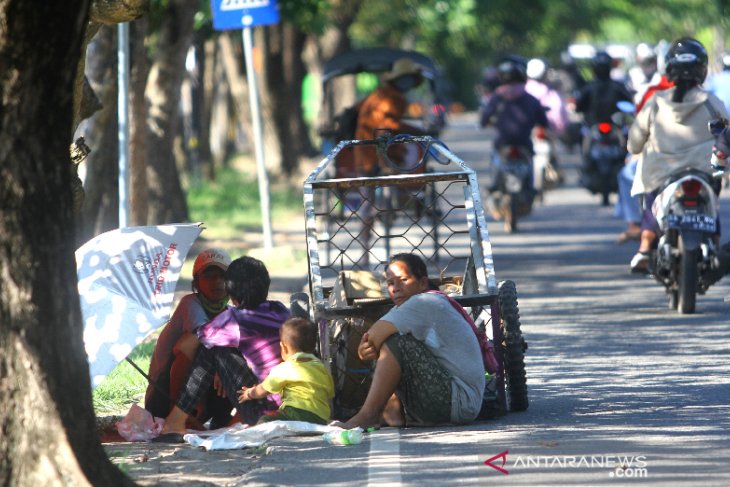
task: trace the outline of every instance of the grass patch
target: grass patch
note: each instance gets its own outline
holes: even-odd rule
[[[131,405],[137,402],[143,407],[145,393],[147,388],[147,380],[126,361],[122,361],[102,382],[93,392],[93,405],[97,416],[110,415],[125,415]],[[130,352],[129,358],[137,364],[145,373],[149,370],[149,366],[156,339],[148,339]]]
[[[188,202],[191,220],[205,222],[207,239],[230,239],[240,236],[241,232],[253,228],[259,230],[262,223],[258,184],[255,171],[246,171],[232,167],[220,170],[217,174],[216,181],[195,185],[188,190]],[[302,188],[289,183],[280,182],[272,179],[269,184],[270,190],[271,215],[273,221],[287,221],[294,215],[302,215],[303,209]]]

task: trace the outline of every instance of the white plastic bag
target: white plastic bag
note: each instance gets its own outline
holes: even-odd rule
[[[126,416],[121,420],[116,423],[118,433],[127,441],[148,441],[155,437],[159,436],[164,424],[164,419],[160,418],[153,418],[151,413],[135,403],[130,408]]]
[[[299,421],[290,421],[276,420],[249,427],[241,424],[206,432],[198,432],[184,435],[184,440],[189,444],[196,447],[202,447],[207,450],[224,450],[257,447],[272,439],[287,436],[310,435],[321,435],[330,431],[343,431],[338,427],[321,425]]]

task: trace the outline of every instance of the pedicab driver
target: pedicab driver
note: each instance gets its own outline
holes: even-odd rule
[[[394,62],[392,70],[384,75],[382,84],[365,98],[360,107],[355,135],[358,140],[374,139],[380,131],[386,130],[394,134],[410,134],[417,135],[422,134],[422,130],[403,121],[407,113],[408,103],[405,94],[423,82],[423,67],[409,58],[401,58]],[[371,176],[377,174],[379,168],[375,150],[362,150],[355,153],[355,164],[358,171],[361,175]]]
[[[382,84],[365,98],[360,107],[355,134],[356,140],[367,140],[374,139],[386,130],[393,135],[401,134],[422,135],[422,130],[403,121],[408,109],[406,93],[423,83],[423,67],[411,59],[404,57],[394,62],[391,70],[384,75]],[[380,163],[374,146],[361,146],[354,149],[354,166],[358,176],[375,176],[388,168],[383,167]],[[389,149],[389,157],[400,159],[399,163],[408,166],[415,165],[420,157],[414,144],[399,144]],[[368,243],[374,216],[366,194],[365,199],[359,210],[364,226],[361,236],[364,242]],[[367,252],[360,263],[367,263]]]

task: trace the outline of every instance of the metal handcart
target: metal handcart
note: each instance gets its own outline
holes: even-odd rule
[[[499,367],[490,382],[494,397],[488,415],[494,416],[509,411],[524,411],[528,406],[524,355],[527,345],[522,335],[516,288],[512,281],[497,282],[492,251],[475,171],[439,141],[428,136],[407,136],[389,137],[385,135],[374,140],[341,141],[315,168],[304,183],[304,199],[309,281],[308,313],[318,326],[320,357],[330,366],[335,383],[334,417],[347,420],[362,405],[370,383],[372,364],[363,362],[357,357],[357,346],[364,332],[394,305],[379,282],[392,253],[415,252],[427,263],[430,281],[463,305],[493,343]],[[385,174],[373,177],[333,177],[328,169],[337,164],[338,157],[350,157],[353,150],[375,150],[380,161],[391,169]],[[405,152],[419,152],[418,164],[403,165],[392,155]],[[428,162],[436,168],[426,173],[417,170]]]

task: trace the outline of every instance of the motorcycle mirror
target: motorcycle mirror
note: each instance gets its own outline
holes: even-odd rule
[[[635,106],[632,102],[624,100],[621,100],[616,103],[617,108],[622,112],[626,113],[630,113],[633,114],[635,110]]]
[[[721,135],[724,130],[730,122],[723,118],[718,119],[708,121],[708,130],[713,136],[717,136]]]

